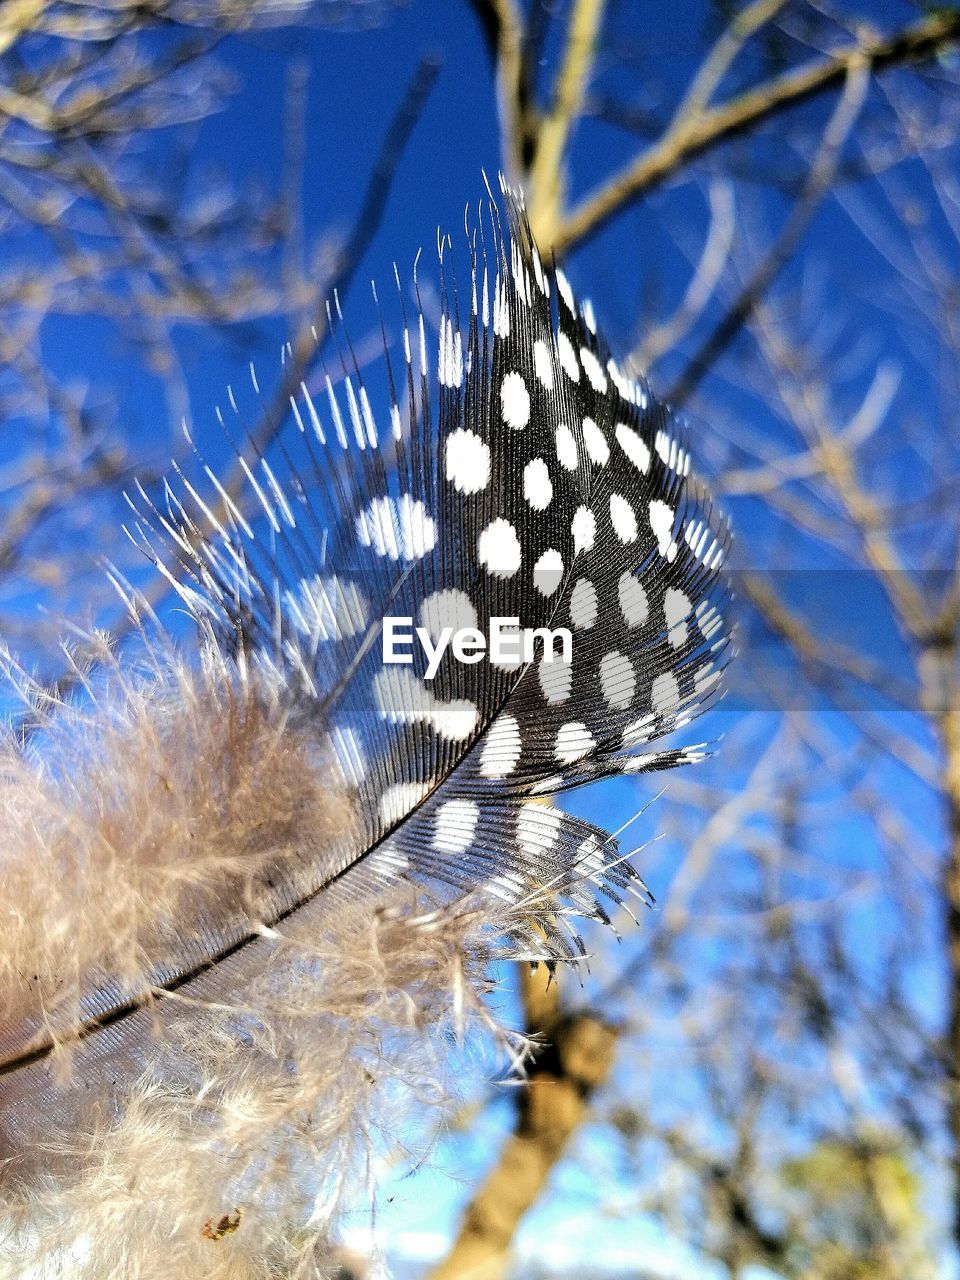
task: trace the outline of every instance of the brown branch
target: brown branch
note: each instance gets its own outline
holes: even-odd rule
[[[863,486],[849,438],[845,441],[831,423],[820,376],[806,377],[791,365],[791,357],[779,335],[770,328],[761,308],[758,312],[755,333],[761,353],[780,373],[778,392],[810,447],[816,450],[824,480],[847,518],[859,541],[864,561],[885,591],[898,626],[911,644],[922,648],[931,639],[934,605],[910,580],[902,555],[888,527],[882,506],[872,492]]]
[[[535,240],[542,245],[551,245],[561,219],[564,200],[564,155],[572,129],[582,110],[586,87],[591,71],[604,8],[604,0],[576,0],[567,26],[566,45],[562,64],[556,80],[552,106],[539,125],[528,181],[528,210]]]
[[[871,660],[868,656],[821,636],[816,636],[795,612],[791,610],[761,574],[746,570],[737,575],[737,591],[758,611],[765,625],[787,645],[817,685],[826,689],[835,688],[840,676],[876,693],[899,710],[913,711],[917,702],[917,687],[908,681],[900,679],[882,663]],[[929,778],[925,769],[921,776]]]
[[[430,1272],[428,1280],[498,1280],[505,1273],[510,1245],[522,1216],[535,1203],[569,1139],[586,1118],[591,1094],[606,1080],[612,1067],[617,1032],[596,1013],[586,1012],[563,1016],[557,1012],[556,984],[545,987],[542,966],[528,977],[527,1010],[549,1042],[536,1054],[527,1084],[519,1095],[516,1128],[505,1145],[497,1165],[469,1202],[459,1234],[446,1258]]]
[[[631,353],[630,362],[636,368],[649,370],[662,355],[676,348],[705,311],[719,284],[733,249],[736,224],[736,211],[733,185],[725,181],[715,181],[709,187],[710,224],[699,257],[680,303],[672,314],[647,332]]]
[[[864,61],[874,73],[896,66],[929,58],[960,39],[960,11],[932,16],[891,36],[861,41],[762,84],[721,105],[674,122],[660,140],[590,196],[586,197],[559,225],[550,244],[557,253],[567,252],[600,229],[608,220],[641,195],[655,187],[694,158],[728,140],[750,130],[779,113],[843,84],[852,67]]]

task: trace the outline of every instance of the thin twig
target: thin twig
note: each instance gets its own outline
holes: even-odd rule
[[[534,238],[543,246],[551,245],[562,214],[565,164],[564,157],[572,129],[581,113],[604,10],[604,0],[577,0],[568,21],[563,61],[556,80],[552,105],[539,127],[529,178],[528,207]]]
[[[478,15],[495,68],[500,130],[500,153],[510,179],[517,182],[522,176],[525,163],[524,151],[528,128],[529,93],[528,72],[524,55],[524,26],[522,14],[514,0],[470,0],[471,6]]]
[[[660,140],[578,205],[557,228],[551,244],[555,251],[563,254],[592,235],[624,207],[711,148],[752,129],[778,113],[821,94],[843,83],[853,65],[865,62],[874,74],[891,67],[928,58],[960,39],[960,11],[936,15],[888,37],[857,43],[764,83],[731,100],[667,130]]]
[[[740,331],[779,273],[790,260],[832,181],[841,150],[852,130],[864,103],[869,83],[869,65],[863,58],[851,62],[844,91],[829,123],[805,185],[775,243],[748,280],[733,304],[708,336],[682,373],[666,393],[666,398],[675,405],[682,405]]]

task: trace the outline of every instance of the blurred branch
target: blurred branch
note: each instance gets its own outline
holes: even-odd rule
[[[541,966],[525,975],[528,1030],[534,1030],[544,1043],[535,1053],[526,1083],[518,1094],[516,1124],[494,1168],[468,1204],[458,1236],[445,1259],[428,1273],[428,1280],[498,1280],[506,1273],[510,1245],[522,1216],[536,1201],[568,1142],[586,1116],[591,1095],[607,1078],[612,1068],[617,1031],[595,1012],[561,1015],[556,998],[556,983],[545,986],[545,969]]]
[[[737,576],[738,591],[755,607],[766,625],[786,642],[801,662],[811,668],[808,672],[818,684],[828,690],[837,688],[838,676],[848,678],[877,693],[894,706],[903,710],[913,709],[916,705],[917,687],[899,679],[887,667],[854,650],[823,637],[816,637],[798,614],[790,610],[760,573],[745,570]],[[931,780],[930,762],[923,754],[925,766],[919,773],[927,781]]]
[[[559,254],[566,253],[592,235],[625,206],[678,171],[691,160],[717,145],[752,129],[782,111],[842,84],[854,68],[866,66],[872,73],[934,56],[960,38],[960,11],[934,15],[891,36],[860,41],[833,54],[753,88],[722,105],[675,119],[662,137],[622,171],[581,202],[558,223],[548,243]]]
[[[731,495],[768,496],[785,484],[799,479],[814,481],[822,474],[822,462],[816,449],[804,449],[799,452],[765,461],[761,465],[728,470],[719,481],[723,493]],[[885,364],[879,366],[858,410],[837,434],[846,448],[855,449],[876,433],[885,421],[895,395],[901,384],[900,374],[894,367]]]
[[[328,286],[330,297],[347,290],[377,229],[386,206],[396,168],[438,74],[439,66],[433,59],[424,59],[416,70],[386,132],[368,180],[360,211],[342,248],[338,251]],[[325,290],[323,301],[297,328],[277,391],[263,407],[259,420],[248,429],[248,450],[257,455],[267,449],[287,416],[291,397],[296,395],[328,328]],[[229,502],[242,510],[251,500],[246,474],[239,459],[223,479],[225,495],[210,503],[217,520],[230,520]],[[144,592],[144,602],[153,608],[166,596],[170,584],[158,573]],[[49,685],[52,692],[61,697],[75,684],[74,668],[68,668]],[[111,623],[110,633],[120,639],[137,624],[125,611]],[[20,727],[21,733],[30,733],[33,722],[25,718]],[[173,575],[178,572],[178,564],[168,566]]]
[[[629,358],[637,368],[648,369],[668,350],[675,349],[706,308],[716,289],[728,261],[733,244],[736,224],[736,213],[733,187],[731,183],[716,181],[709,187],[710,223],[701,254],[679,305],[668,319],[650,328]]]
[[[671,130],[681,129],[688,121],[695,119],[706,110],[723,80],[749,39],[784,8],[786,0],[754,0],[734,14],[728,25],[702,62],[679,106],[670,125]]]
[[[6,0],[0,15],[0,55],[5,52],[27,31],[32,29],[37,19],[46,7],[48,0]]]
[[[554,89],[552,106],[539,122],[528,179],[528,203],[532,231],[536,241],[543,245],[552,245],[564,202],[565,153],[572,129],[581,113],[587,84],[593,61],[604,8],[604,0],[576,0],[567,24],[565,51]]]
[[[823,476],[858,537],[867,563],[885,590],[903,633],[920,646],[927,641],[933,611],[930,604],[910,581],[902,557],[888,528],[885,517],[873,495],[864,488],[858,475],[853,448],[832,422],[824,400],[823,385],[818,375],[808,375],[798,367],[783,337],[762,311],[757,314],[756,332],[759,344],[766,356],[781,371],[777,389],[790,408],[793,419],[820,460]]]
[[[520,178],[526,164],[525,151],[530,132],[531,99],[528,67],[524,54],[524,35],[523,18],[515,0],[468,0],[479,18],[495,66],[502,160],[510,177],[515,180]]]
[[[424,58],[415,72],[385,134],[370,175],[358,215],[342,248],[337,254],[327,291],[327,297],[341,296],[349,287],[382,219],[397,166],[438,75],[441,66],[434,58]],[[252,450],[258,454],[267,449],[288,414],[291,397],[296,395],[328,329],[326,296],[316,311],[301,324],[292,343],[279,386],[250,433]],[[251,499],[245,470],[238,460],[225,479],[224,488],[232,500],[240,506]],[[230,519],[225,505],[215,507],[218,520]]]
[[[668,401],[681,407],[705,375],[739,332],[784,266],[791,260],[824,195],[830,187],[842,149],[852,130],[863,106],[869,83],[869,65],[864,59],[853,59],[850,63],[843,93],[831,117],[811,167],[807,181],[775,243],[749,278],[735,301],[702,344],[681,375],[665,393]]]

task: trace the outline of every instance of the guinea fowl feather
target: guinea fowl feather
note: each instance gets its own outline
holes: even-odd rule
[[[29,750],[10,738],[0,772],[4,839],[0,995],[0,1206],[7,1274],[161,1278],[323,1274],[322,1251],[343,1206],[364,1198],[365,1171],[406,1096],[443,1101],[445,1032],[475,1023],[497,1030],[483,998],[492,957],[563,959],[582,951],[578,920],[607,921],[647,891],[612,837],[547,802],[554,794],[607,776],[657,770],[699,760],[703,747],[663,745],[716,695],[726,650],[723,526],[693,479],[681,430],[644,383],[619,369],[561,271],[540,262],[517,192],[504,190],[510,230],[502,232],[492,201],[469,238],[469,304],[452,281],[450,241],[441,241],[440,335],[434,348],[418,295],[395,352],[384,336],[385,417],[381,420],[333,306],[336,358],[291,400],[291,424],[269,456],[241,446],[247,498],[231,494],[198,453],[195,474],[177,470],[158,497],[138,491],[130,534],[175,588],[197,626],[197,659],[180,655],[133,590],[123,588],[143,634],[138,649],[113,652],[105,640],[80,699],[39,706],[40,731]],[[482,638],[498,618],[542,645],[515,655],[438,645],[466,627]],[[384,661],[386,618],[407,619],[424,634],[403,664]],[[567,630],[570,652],[552,655],[543,632]]]

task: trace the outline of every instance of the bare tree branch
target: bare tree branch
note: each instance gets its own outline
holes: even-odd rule
[[[808,179],[775,243],[748,280],[736,300],[705,340],[679,377],[666,392],[666,398],[675,405],[682,406],[703,377],[733,340],[780,272],[794,254],[824,195],[831,186],[842,149],[854,126],[865,101],[869,82],[869,64],[864,60],[853,60],[850,64],[844,90],[825,132],[823,141],[811,166]]]
[[[579,203],[558,225],[548,244],[559,254],[568,252],[594,233],[625,206],[684,167],[690,161],[710,149],[757,126],[782,111],[842,84],[853,66],[867,65],[873,73],[931,57],[960,39],[960,12],[938,14],[892,36],[865,40],[756,87],[721,105],[675,122],[661,139],[594,193]]]
[[[529,174],[527,199],[532,231],[536,240],[543,245],[550,245],[565,202],[564,195],[565,153],[573,127],[581,112],[604,10],[604,0],[576,0],[567,24],[565,51],[554,89],[552,105],[539,124]]]
[[[554,988],[544,988],[544,968],[527,977],[528,992],[526,1002],[529,1030],[544,1038],[542,1046],[536,1053],[525,1086],[518,1096],[516,1125],[489,1177],[477,1190],[466,1209],[459,1234],[444,1260],[429,1272],[428,1280],[499,1280],[506,1273],[511,1243],[523,1214],[534,1204],[571,1137],[585,1119],[592,1093],[604,1083],[613,1065],[616,1030],[596,1013],[560,1014]]]
[[[494,63],[497,85],[497,98],[500,127],[501,157],[509,176],[517,181],[524,170],[526,146],[530,131],[529,113],[532,109],[530,97],[529,73],[524,54],[524,29],[523,18],[515,0],[468,0],[481,22]]]

